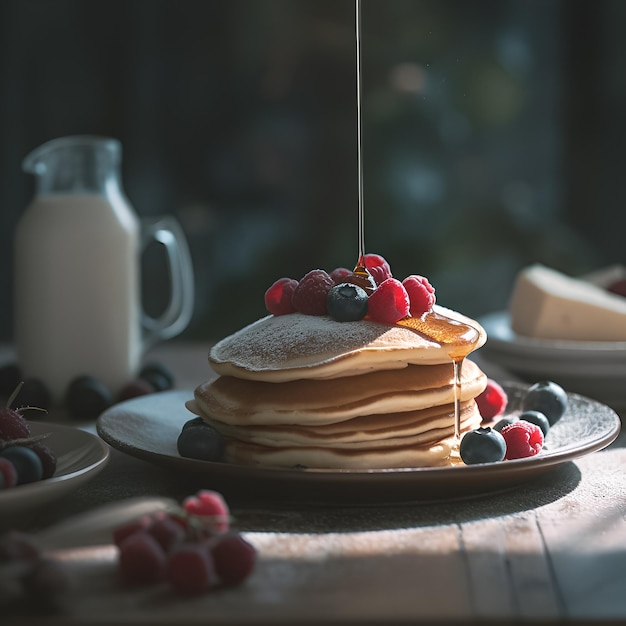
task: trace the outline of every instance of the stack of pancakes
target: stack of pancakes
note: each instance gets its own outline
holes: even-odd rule
[[[390,326],[369,321],[337,322],[326,316],[311,316],[295,313],[263,318],[217,343],[210,352],[209,360],[218,377],[198,387],[186,407],[220,431],[226,440],[226,461],[263,466],[362,469],[433,466],[447,464],[454,435],[454,370],[450,354],[458,353],[458,346],[439,343],[422,334],[398,325]],[[481,421],[474,398],[485,389],[487,378],[474,362],[464,358],[461,370],[460,404],[461,432],[478,427]],[[486,339],[485,332],[477,323],[455,312],[436,306],[437,311],[462,324],[468,324],[477,330],[477,339],[469,350],[482,346]]]

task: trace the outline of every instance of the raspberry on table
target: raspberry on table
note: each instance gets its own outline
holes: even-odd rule
[[[410,312],[412,316],[417,317],[431,310],[434,305],[436,300],[435,295],[435,290],[430,283],[427,278],[419,275],[410,275],[402,281],[403,284],[409,296],[410,304]]]
[[[537,455],[541,451],[544,441],[544,437],[541,428],[534,424],[524,420],[519,420],[502,429],[501,433],[505,440],[507,446],[505,460],[509,460],[529,457]]]
[[[257,553],[255,547],[237,533],[233,533],[222,536],[213,546],[211,550],[216,572],[222,584],[230,586],[239,584],[248,577],[254,568],[256,561]]]
[[[374,321],[387,324],[394,324],[408,315],[410,310],[410,304],[407,292],[401,282],[393,278],[388,278],[381,283],[373,293],[369,296],[368,307],[368,318]]]
[[[480,415],[484,421],[490,420],[502,414],[506,408],[508,403],[508,397],[501,385],[492,379],[488,379],[486,388],[475,398]]]
[[[210,552],[202,543],[185,543],[175,548],[169,556],[166,569],[166,579],[174,591],[182,595],[197,595],[203,593],[212,586],[216,585],[218,580],[216,575],[212,557]]]
[[[380,255],[371,253],[363,255],[363,259],[365,266],[372,276],[376,284],[379,285],[386,280],[393,277],[393,275],[389,263]]]
[[[124,579],[131,583],[142,584],[152,584],[163,581],[165,577],[167,562],[167,555],[157,540],[145,531],[139,531],[131,534],[119,544],[119,568]]]
[[[209,529],[218,532],[226,532],[229,528],[229,519],[230,513],[229,508],[223,497],[219,492],[211,490],[200,490],[196,495],[187,497],[183,502],[183,507],[187,514],[195,516],[208,524]]]
[[[333,280],[327,272],[320,269],[316,269],[309,272],[300,280],[294,290],[292,297],[292,303],[296,311],[308,315],[314,315],[321,316],[327,314],[327,295],[330,290],[335,284]]]
[[[277,280],[266,290],[264,298],[266,308],[271,314],[279,316],[292,313],[296,311],[292,301],[293,294],[298,283],[295,279],[284,277]]]

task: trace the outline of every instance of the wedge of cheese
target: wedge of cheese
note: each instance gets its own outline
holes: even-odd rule
[[[537,338],[588,341],[626,341],[626,298],[609,292],[601,287],[582,280],[572,278],[540,264],[536,264],[523,269],[517,276],[509,305],[512,331],[520,335]]]

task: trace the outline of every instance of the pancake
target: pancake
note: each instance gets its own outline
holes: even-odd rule
[[[386,370],[348,377],[325,380],[297,380],[276,384],[224,376],[196,388],[193,401],[186,405],[196,415],[204,415],[221,422],[238,425],[260,425],[287,424],[312,425],[339,422],[363,415],[393,413],[419,410],[434,406],[449,404],[454,401],[454,375],[452,363],[431,366],[409,365],[401,370]],[[487,380],[485,375],[473,361],[466,359],[461,370],[461,400],[465,401],[473,398],[484,390]]]
[[[273,467],[302,467],[334,469],[371,469],[449,465],[452,446],[457,445],[454,404],[459,405],[459,434],[478,427],[482,423],[475,399],[486,388],[487,376],[467,356],[486,342],[486,333],[478,323],[454,311],[436,306],[419,318],[405,318],[393,326],[370,321],[338,322],[329,317],[293,313],[262,318],[218,342],[210,351],[209,362],[219,377],[198,386],[185,406],[223,434],[226,462]],[[460,385],[456,387],[454,362],[460,363]]]
[[[204,418],[208,423],[214,426],[228,438],[274,447],[296,446],[305,447],[324,447],[346,449],[373,449],[409,443],[420,444],[433,443],[453,435],[454,406],[450,404],[443,407],[433,407],[419,411],[411,411],[384,415],[366,415],[339,423],[305,427],[287,426],[235,426],[221,423],[209,418]],[[480,417],[477,413],[475,402],[470,401],[461,404],[461,427],[473,427],[479,425]]]
[[[209,362],[217,374],[270,382],[282,382],[300,379],[321,379],[358,375],[368,371],[405,368],[408,364],[425,365],[450,364],[452,356],[468,344],[464,338],[444,342],[402,325],[387,325],[365,320],[353,322],[337,322],[326,316],[314,316],[294,313],[288,315],[264,317],[218,342],[210,351]],[[435,305],[433,313],[445,316],[458,326],[466,325],[476,332],[477,337],[466,352],[479,348],[486,340],[486,333],[478,323],[454,311]]]
[[[263,446],[234,440],[228,445],[225,459],[227,462],[268,467],[294,467],[324,469],[368,470],[398,468],[434,467],[448,465],[452,444],[451,440],[443,440],[431,446],[418,446],[411,444],[401,447],[391,447],[374,450],[349,450],[325,448],[295,448],[291,447],[279,448]]]

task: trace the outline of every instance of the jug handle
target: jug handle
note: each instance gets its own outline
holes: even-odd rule
[[[148,244],[154,241],[163,245],[167,261],[171,287],[171,296],[168,305],[162,314],[157,319],[142,312],[142,326],[145,332],[144,343],[146,349],[157,341],[171,338],[181,333],[188,325],[192,317],[194,306],[194,280],[191,257],[185,236],[177,220],[172,217],[168,216],[160,218],[155,221],[145,219],[141,221],[142,240],[141,250],[144,251]]]

